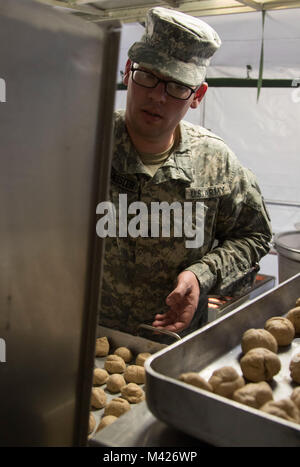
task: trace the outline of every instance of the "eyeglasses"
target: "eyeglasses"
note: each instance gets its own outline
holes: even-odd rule
[[[137,68],[131,67],[132,75],[132,80],[137,84],[143,87],[148,88],[154,88],[161,82],[163,82],[165,86],[165,92],[170,96],[177,99],[183,100],[187,100],[196,90],[184,85],[182,85],[178,82],[165,80],[159,78],[150,72]]]

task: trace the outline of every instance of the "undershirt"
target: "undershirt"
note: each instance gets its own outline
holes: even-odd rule
[[[149,173],[152,177],[154,176],[159,167],[161,167],[166,160],[177,145],[179,141],[180,136],[179,132],[179,128],[177,127],[175,131],[175,136],[174,140],[170,146],[164,151],[163,152],[154,154],[150,153],[139,152],[140,159],[147,169]]]

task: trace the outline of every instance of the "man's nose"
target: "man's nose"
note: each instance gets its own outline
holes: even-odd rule
[[[160,82],[153,88],[149,88],[149,92],[148,94],[150,98],[158,102],[164,102],[166,99],[167,95],[166,90],[166,86],[164,82]]]

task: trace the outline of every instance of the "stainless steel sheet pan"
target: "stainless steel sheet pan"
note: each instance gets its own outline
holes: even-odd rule
[[[289,422],[236,402],[191,386],[177,379],[181,372],[196,371],[207,378],[215,369],[225,365],[230,365],[239,369],[240,375],[239,359],[241,352],[240,342],[243,332],[250,328],[261,328],[269,317],[285,315],[289,309],[295,306],[295,301],[300,295],[300,273],[268,292],[222,317],[210,324],[155,354],[145,363],[146,373],[146,398],[148,407],[156,418],[192,436],[217,446],[300,446],[300,424]],[[281,372],[271,382],[275,401],[289,396],[295,386],[291,381],[287,367],[292,354],[300,350],[300,339],[298,334],[289,348],[281,348],[278,354],[282,364]]]

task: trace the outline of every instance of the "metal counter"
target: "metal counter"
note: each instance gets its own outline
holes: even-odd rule
[[[129,412],[121,416],[118,421],[99,432],[89,441],[89,445],[93,447],[179,447],[200,447],[209,446],[208,444],[199,440],[171,427],[160,421],[152,415],[147,406],[146,402],[142,402]]]

